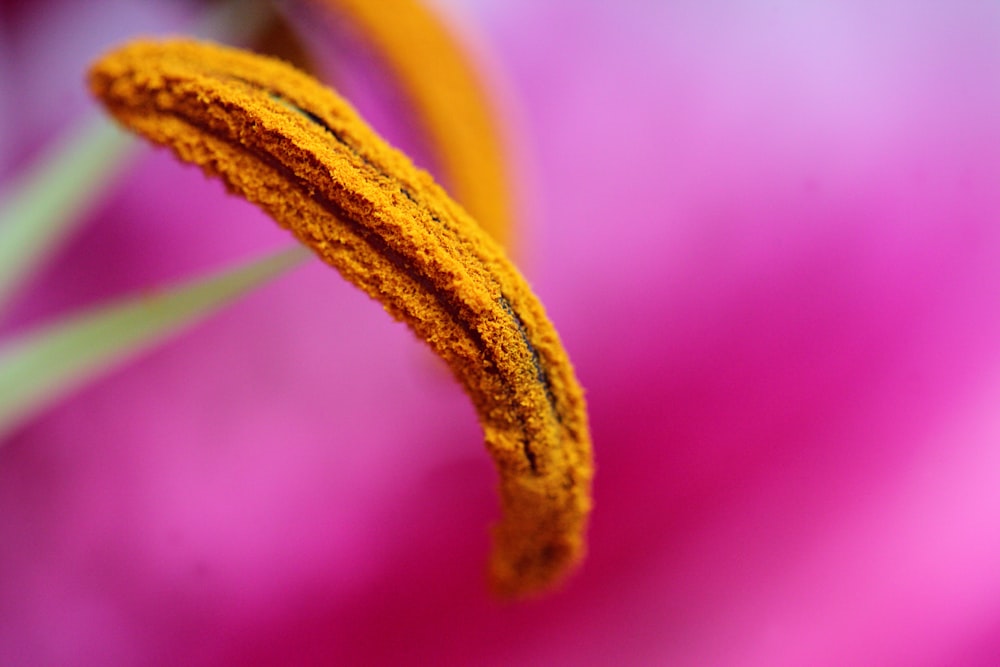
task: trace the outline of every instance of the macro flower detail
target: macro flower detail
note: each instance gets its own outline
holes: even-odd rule
[[[317,665],[791,667],[995,667],[1000,664],[1000,419],[1000,225],[1000,3],[845,0],[803,3],[421,0],[364,2],[378,17],[365,25],[348,0],[41,0],[0,2],[0,291],[12,297],[0,309],[0,406],[16,408],[29,385],[4,362],[26,345],[126,296],[132,314],[183,284],[204,297],[204,276],[293,248],[294,272],[254,271],[225,310],[214,297],[186,332],[175,327],[78,382],[0,424],[0,666]],[[118,127],[88,92],[86,65],[137,36],[203,38],[279,58],[333,87],[379,135],[423,169],[483,228],[486,218],[458,188],[421,104],[445,102],[444,93],[419,101],[395,62],[421,68],[419,84],[448,86],[440,56],[421,64],[429,31],[416,27],[393,47],[375,38],[408,1],[436,9],[494,106],[515,203],[514,259],[555,324],[583,387],[598,469],[587,526],[586,563],[554,594],[505,605],[483,584],[490,525],[501,516],[497,477],[471,400],[421,339],[243,198]],[[39,209],[67,211],[80,223],[55,252],[26,253],[10,230],[40,231]],[[276,113],[337,144],[307,116],[313,114],[364,155],[369,150],[307,103],[272,93]],[[75,361],[117,346],[129,325],[77,343]],[[385,190],[413,209],[439,206],[418,191]],[[507,298],[536,350],[540,345],[522,303]],[[3,290],[4,273],[30,255],[34,265]],[[65,377],[63,354],[34,354]],[[453,137],[467,136],[468,122],[452,107]],[[62,166],[39,183],[37,165]]]
[[[583,396],[565,352],[539,301],[496,243],[424,173],[379,138],[338,95],[282,62],[233,49],[187,41],[155,42],[137,41],[108,54],[91,68],[90,89],[122,124],[224,181],[230,190],[258,205],[343,276],[376,299],[396,318],[405,322],[446,361],[474,403],[499,474],[504,517],[495,530],[491,577],[498,592],[517,595],[535,592],[560,580],[582,557],[592,474],[590,439]]]

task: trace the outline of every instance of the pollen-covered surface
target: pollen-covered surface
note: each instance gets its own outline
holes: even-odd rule
[[[230,190],[257,204],[342,275],[380,301],[393,316],[405,322],[446,361],[475,404],[488,449],[498,467],[503,514],[495,530],[491,574],[497,591],[514,596],[534,592],[556,583],[582,558],[592,475],[591,446],[584,399],[567,356],[539,301],[496,243],[423,172],[377,136],[339,96],[283,62],[228,48],[186,41],[150,42],[138,41],[106,55],[90,70],[90,88],[120,122],[156,143],[169,146],[180,159],[200,165],[206,173],[221,177]]]
[[[450,193],[493,238],[509,249],[514,236],[510,178],[507,172],[509,162],[502,143],[502,126],[494,111],[496,105],[468,49],[463,46],[459,37],[434,10],[417,0],[313,0],[313,4],[330,9],[335,17],[346,19],[375,49],[409,99],[435,151]]]

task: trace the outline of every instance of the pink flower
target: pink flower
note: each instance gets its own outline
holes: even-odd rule
[[[537,201],[525,266],[588,388],[598,468],[590,559],[564,591],[530,604],[502,605],[489,598],[484,582],[488,524],[498,515],[494,476],[470,406],[402,326],[319,264],[309,265],[84,391],[16,434],[0,451],[0,664],[347,664],[994,665],[1000,663],[1000,418],[1000,114],[1000,7],[977,1],[538,3],[517,1],[463,7],[496,48],[526,111],[522,129],[537,161],[527,170]],[[263,216],[161,152],[144,156],[108,203],[18,305],[17,326],[129,289],[158,283],[287,241]],[[56,97],[31,81],[60,80],[103,47],[155,22],[181,24],[164,9],[111,12],[140,3],[61,3],[62,15],[33,7],[12,18],[0,81],[24,84],[23,100],[5,89],[0,109],[24,106],[16,121],[27,128]],[[12,155],[28,151],[8,130]]]

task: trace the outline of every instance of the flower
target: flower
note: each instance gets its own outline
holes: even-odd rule
[[[323,664],[464,664],[995,665],[999,492],[994,407],[1000,383],[995,294],[1000,283],[997,121],[998,9],[975,1],[892,3],[471,3],[465,7],[496,46],[526,109],[522,130],[537,159],[532,174],[538,224],[526,230],[526,266],[588,389],[598,468],[589,562],[562,593],[527,605],[499,606],[482,587],[483,526],[496,516],[493,478],[469,404],[449,382],[438,379],[418,345],[371,302],[311,265],[79,394],[15,435],[0,454],[0,657],[16,664]],[[284,236],[213,184],[159,154],[147,157],[20,306],[20,321],[279,243]],[[56,29],[41,20],[30,10],[38,35]]]

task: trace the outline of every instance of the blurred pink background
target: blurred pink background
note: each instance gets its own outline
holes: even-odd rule
[[[1000,87],[1000,5],[982,0],[555,2],[451,0],[450,19],[466,27],[502,82],[525,198],[523,266],[563,337],[589,398],[598,469],[588,562],[560,593],[525,605],[490,599],[485,582],[489,524],[498,516],[495,477],[471,406],[403,326],[315,261],[87,388],[15,433],[0,449],[0,664],[11,665],[509,665],[984,666],[1000,664]],[[287,244],[287,236],[258,212],[163,152],[143,149],[131,172],[16,304],[0,332],[7,334],[124,292],[161,284]],[[177,2],[110,1],[2,3],[0,30],[0,177],[8,181],[36,150],[91,107],[81,84],[84,68],[100,51],[132,35],[170,33],[191,24],[193,9]],[[405,111],[380,105],[377,85],[359,104],[388,135],[407,142]]]

